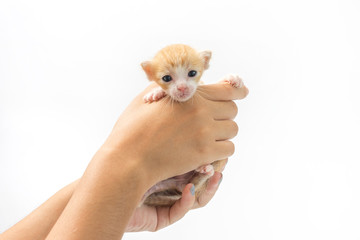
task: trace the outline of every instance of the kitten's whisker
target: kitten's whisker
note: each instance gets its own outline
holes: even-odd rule
[[[166,100],[164,101],[166,101],[164,105],[163,106],[164,109],[167,108],[170,103],[171,99],[172,98],[166,98]]]

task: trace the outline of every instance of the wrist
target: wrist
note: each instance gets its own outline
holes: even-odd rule
[[[115,184],[122,184],[125,178],[130,180],[129,184],[136,190],[142,195],[151,187],[157,182],[157,178],[152,173],[144,164],[145,159],[138,154],[130,154],[120,148],[114,148],[106,146],[102,146],[97,152],[92,160],[90,164],[92,165],[96,165],[96,169],[103,169],[99,172],[104,172],[111,181]]]
[[[139,161],[127,158],[124,156],[119,157],[118,153],[102,147],[94,156],[80,180],[70,200],[62,214],[48,235],[47,239],[57,239],[58,236],[62,236],[62,239],[87,239],[91,238],[95,239],[115,237],[120,239],[134,211],[138,205],[143,195],[147,190],[149,186],[146,179],[142,173],[142,169],[138,165]],[[76,231],[65,231],[73,229],[76,225]],[[92,226],[90,230],[88,226]]]

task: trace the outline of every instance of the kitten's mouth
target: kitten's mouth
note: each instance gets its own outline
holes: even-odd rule
[[[193,96],[196,91],[196,87],[194,87],[190,85],[185,88],[180,89],[179,87],[174,88],[170,89],[169,88],[168,95],[171,97],[176,101],[180,102],[184,102],[188,100]]]
[[[189,100],[193,95],[192,93],[188,92],[176,92],[178,93],[174,94],[173,98],[177,101],[182,102]]]

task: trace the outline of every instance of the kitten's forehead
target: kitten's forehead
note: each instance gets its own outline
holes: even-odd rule
[[[170,75],[174,78],[185,77],[188,75],[189,69],[193,70],[195,68],[189,64],[185,64],[187,65],[175,65],[177,66],[169,65],[165,65],[160,67],[157,72],[157,76],[158,78],[162,78],[165,75]]]
[[[185,60],[184,62],[177,61],[173,61],[169,62],[167,61],[162,64],[157,65],[158,67],[157,72],[160,74],[172,74],[181,75],[186,74],[187,76],[188,71],[193,70],[199,71],[203,71],[203,67],[202,63],[197,61],[192,61],[190,58],[189,60]]]
[[[189,66],[185,66],[179,65],[181,66],[175,66],[173,69],[173,74],[174,74],[178,77],[187,77],[188,73]]]
[[[154,57],[153,61],[160,63],[165,67],[169,69],[170,68],[174,68],[180,66],[184,68],[195,67],[200,67],[204,64],[203,63],[202,59],[198,52],[190,47],[185,45],[172,45],[163,49]]]

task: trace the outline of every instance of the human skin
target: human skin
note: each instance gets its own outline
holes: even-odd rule
[[[136,208],[143,194],[154,184],[169,177],[184,173],[204,164],[208,164],[214,161],[227,158],[233,154],[234,146],[229,140],[237,134],[237,126],[232,120],[237,112],[236,106],[231,100],[240,99],[246,96],[248,92],[246,88],[236,89],[224,84],[202,86],[199,90],[204,94],[197,94],[192,101],[185,103],[177,103],[167,104],[166,100],[153,104],[146,104],[142,103],[142,97],[149,89],[137,96],[120,117],[107,140],[92,159],[82,178],[66,187],[41,207],[31,214],[33,218],[27,219],[28,224],[16,225],[0,237],[6,239],[6,234],[23,231],[27,229],[31,231],[31,219],[35,219],[45,213],[51,211],[55,214],[46,215],[48,221],[43,220],[45,226],[40,232],[48,239],[120,239],[125,230],[132,231],[147,230],[154,231],[166,226],[181,218],[189,209],[206,204],[216,190],[221,174],[216,172],[210,184],[207,195],[203,197],[203,203],[195,203],[195,198],[190,193],[191,183],[185,187],[182,199],[177,202],[172,208],[152,209]],[[156,225],[138,226],[137,215],[145,214],[154,220],[154,213],[158,216]],[[12,239],[37,239],[35,238],[16,238]],[[168,218],[158,218],[166,214]]]
[[[211,199],[214,195],[222,178],[222,174],[216,172],[210,180],[209,184],[205,192],[197,199],[191,194],[189,190],[191,187],[190,185],[185,187],[182,198],[175,203],[174,206],[165,208],[158,208],[146,206],[143,206],[136,208],[126,228],[126,232],[152,231],[156,231],[169,225],[181,219],[189,210],[205,206]],[[0,235],[0,239],[23,240],[41,240],[45,239],[54,225],[70,199],[79,181],[79,179],[61,189],[49,199],[18,223]]]

